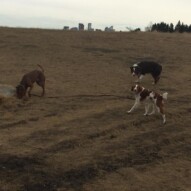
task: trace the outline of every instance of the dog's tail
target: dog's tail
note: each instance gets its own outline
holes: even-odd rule
[[[39,66],[43,73],[44,73],[44,71],[43,67],[39,64],[36,64]]]
[[[162,94],[163,99],[167,100],[168,94],[167,92],[166,92]]]

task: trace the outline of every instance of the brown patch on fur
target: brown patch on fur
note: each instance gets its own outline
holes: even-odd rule
[[[142,101],[146,99],[146,97],[148,97],[151,92],[150,90],[145,89],[140,93],[141,99],[140,97],[140,101]]]

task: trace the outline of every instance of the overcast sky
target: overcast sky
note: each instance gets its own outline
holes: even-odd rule
[[[120,30],[126,30],[126,27],[131,27],[132,29],[140,27],[142,30],[151,23],[163,22],[176,24],[179,20],[185,24],[191,25],[191,0],[0,0],[0,26],[21,27],[50,28],[61,29],[65,26],[73,27],[78,26],[78,23],[84,23],[85,27],[87,27],[87,23],[92,23],[92,27],[103,29],[107,26],[114,26],[115,29]]]

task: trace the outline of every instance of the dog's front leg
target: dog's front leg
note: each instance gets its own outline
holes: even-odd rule
[[[138,79],[134,82],[139,83],[140,83],[140,82],[144,76],[145,75],[138,75]]]
[[[42,90],[43,88],[42,92],[41,97],[43,97],[45,93],[45,87],[43,85]]]
[[[31,92],[33,88],[33,86],[32,84],[29,88],[28,95],[28,97],[31,97]]]
[[[136,100],[135,103],[129,111],[126,112],[129,113],[130,113],[136,109],[140,104],[140,102]]]

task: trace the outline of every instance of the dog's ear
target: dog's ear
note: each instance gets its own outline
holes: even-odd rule
[[[131,91],[134,91],[135,86],[134,84],[131,88]]]
[[[20,85],[16,86],[16,93],[18,98],[20,99],[25,95],[26,91],[23,85],[19,84]]]
[[[24,89],[24,86],[20,84],[16,86],[16,90],[17,89],[21,88]]]

